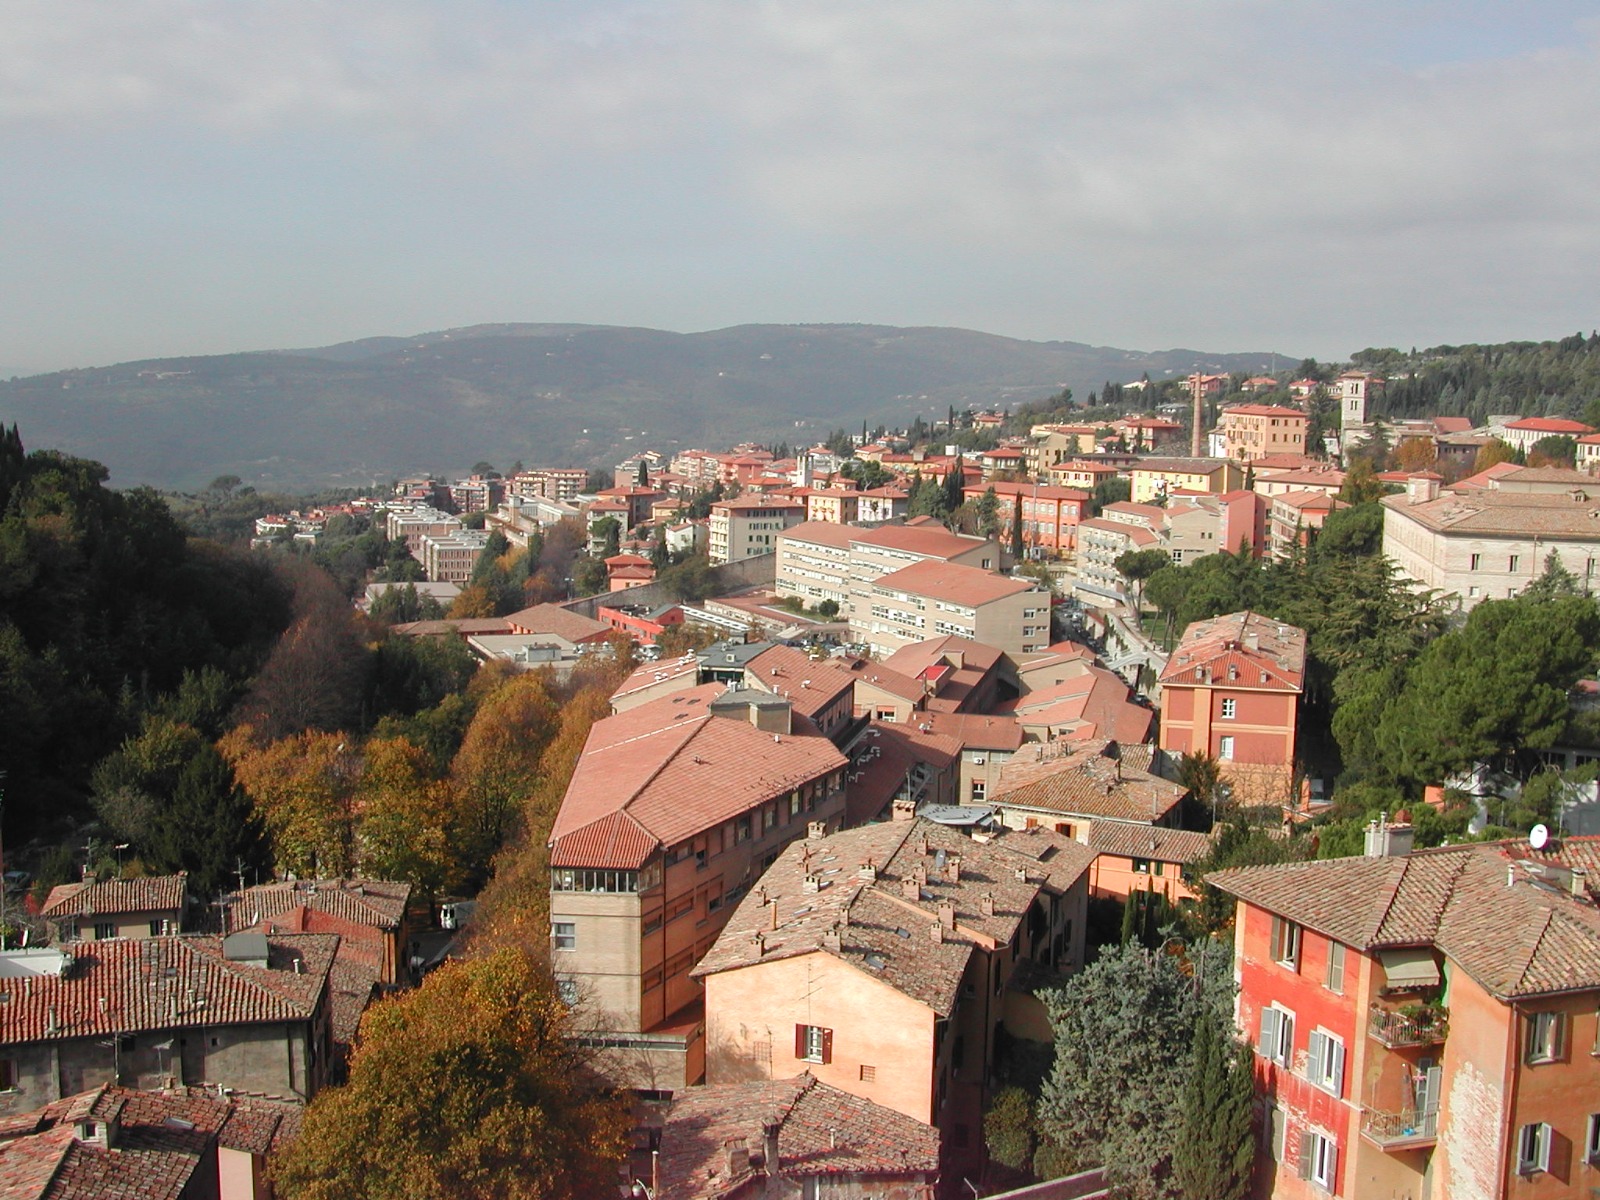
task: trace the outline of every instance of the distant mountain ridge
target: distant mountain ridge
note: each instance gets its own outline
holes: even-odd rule
[[[644,328],[568,324],[498,324],[400,337],[373,337],[321,348],[145,360],[0,382],[0,422],[18,422],[29,447],[51,446],[108,464],[115,485],[192,489],[223,473],[264,489],[365,485],[424,470],[457,472],[483,459],[505,470],[512,463],[606,465],[642,448],[720,447],[742,440],[811,442],[833,428],[942,415],[949,405],[1008,406],[1071,389],[1079,396],[1109,380],[1159,379],[1198,370],[1262,372],[1272,364],[1269,353],[1137,352],[1070,342],[1035,342],[952,328],[857,325],[748,325],[687,335]],[[1279,366],[1299,360],[1279,354]]]

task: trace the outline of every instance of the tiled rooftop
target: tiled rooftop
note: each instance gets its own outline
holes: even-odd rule
[[[40,914],[52,920],[72,916],[98,916],[177,911],[184,906],[188,874],[181,872],[174,875],[132,879],[117,878],[98,882],[60,885],[52,890]]]
[[[1158,777],[1123,760],[1119,746],[1108,739],[1097,738],[1084,743],[1027,743],[1001,768],[999,782],[988,802],[1003,807],[1148,824],[1160,821],[1181,802],[1188,789]]]
[[[1213,844],[1209,835],[1198,832],[1154,826],[1147,827],[1128,823],[1099,821],[1092,824],[1089,836],[1089,847],[1099,854],[1185,864],[1195,863],[1210,853]]]
[[[1066,892],[1094,860],[1094,851],[1067,838],[1040,830],[1006,833],[989,842],[978,842],[953,829],[921,819],[864,826],[789,846],[740,905],[694,973],[701,976],[808,953],[830,952],[945,1016],[951,1012],[973,945],[989,939],[1010,942],[1029,906],[1043,889]],[[942,923],[941,908],[951,905],[954,918]],[[933,927],[944,924],[942,939],[934,940]]]
[[[1153,717],[1151,710],[1132,702],[1127,684],[1116,674],[1100,666],[1090,665],[1081,675],[1033,692],[999,708],[1001,713],[1015,716],[1024,727],[1047,727],[1063,731],[1060,736],[1075,741],[1108,737],[1120,743],[1139,743],[1147,738]]]
[[[690,1088],[676,1094],[662,1124],[657,1197],[661,1200],[700,1200],[728,1195],[752,1176],[729,1177],[724,1146],[732,1139],[742,1138],[758,1173],[796,1180],[826,1175],[896,1178],[916,1173],[935,1173],[939,1165],[939,1131],[900,1113],[819,1082],[807,1072],[790,1079]],[[766,1128],[777,1125],[777,1169],[764,1161]]]
[[[804,732],[781,735],[761,731],[744,720],[710,715],[710,704],[726,690],[719,684],[708,684],[674,693],[594,723],[555,821],[551,837],[552,866],[637,869],[657,846],[669,846],[846,765],[846,760],[827,739]]]
[[[168,1029],[310,1019],[325,986],[338,939],[328,936],[303,934],[268,937],[269,959],[265,968],[225,959],[222,937],[193,935],[132,940],[120,939],[63,945],[66,967],[63,974],[0,978],[0,1045]]]
[[[1511,491],[1488,486],[1442,492],[1435,500],[1411,503],[1405,495],[1383,497],[1385,508],[1435,530],[1456,535],[1471,535],[1529,537],[1536,535],[1592,539],[1600,536],[1600,479],[1586,490],[1576,489],[1573,495]]]
[[[1014,717],[931,711],[914,715],[914,720],[917,726],[924,731],[948,736],[959,744],[963,750],[1014,751],[1022,745],[1024,735],[1021,727]]]
[[[348,922],[388,930],[399,928],[412,888],[406,883],[365,879],[325,879],[274,882],[251,887],[228,898],[228,931],[250,927],[300,908],[321,912]]]
[[[540,604],[512,613],[504,619],[514,631],[532,634],[548,633],[575,643],[594,638],[609,633],[610,627],[604,623],[552,604]]]
[[[1305,631],[1246,610],[1194,623],[1187,628],[1159,677],[1163,686],[1202,683],[1254,690],[1301,691],[1303,684],[1306,648]]]
[[[1044,594],[1032,579],[1016,579],[979,568],[931,559],[927,559],[889,573],[876,580],[872,586],[877,589],[901,592],[970,607],[976,607],[1022,593],[1037,590]]]
[[[1565,875],[1548,871],[1555,856],[1526,854],[1515,844],[1480,844],[1419,851],[1405,857],[1353,858],[1232,869],[1208,875],[1208,881],[1230,894],[1362,950],[1434,945],[1490,992],[1503,999],[1600,988],[1600,913],[1589,895],[1573,895]],[[1565,839],[1569,845],[1594,839]],[[1581,853],[1595,858],[1587,844]]]

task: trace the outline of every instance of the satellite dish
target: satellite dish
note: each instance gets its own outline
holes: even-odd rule
[[[1531,848],[1535,850],[1541,850],[1548,844],[1550,835],[1547,826],[1541,823],[1535,825],[1530,832],[1528,840]]]

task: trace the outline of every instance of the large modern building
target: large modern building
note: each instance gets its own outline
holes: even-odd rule
[[[1207,881],[1235,897],[1239,1030],[1255,1045],[1257,1086],[1263,1111],[1257,1194],[1277,1200],[1321,1200],[1325,1197],[1447,1197],[1451,1200],[1587,1200],[1600,1181],[1600,920],[1591,886],[1600,876],[1600,843],[1571,837],[1535,850],[1525,843],[1468,845],[1410,852],[1411,829],[1373,823],[1364,857],[1241,868],[1210,874]]]
[[[954,636],[988,644],[1016,657],[1041,651],[1051,643],[1051,599],[1049,591],[1030,580],[1005,576],[977,568],[930,559],[878,577],[869,586],[863,604],[851,609],[851,633],[880,655],[890,655],[901,648],[935,637]]]
[[[710,947],[736,903],[791,840],[839,827],[844,811],[845,756],[781,695],[709,684],[674,692],[594,724],[556,817],[550,841],[552,964],[560,988],[574,1006],[608,1073],[619,1082],[647,1090],[673,1089],[698,1081],[703,1072],[702,989],[688,972]]]
[[[807,507],[803,502],[783,497],[769,497],[758,494],[749,494],[718,502],[711,506],[709,525],[709,562],[714,565],[775,553],[779,537],[784,530],[803,523]]]
[[[1276,405],[1242,404],[1223,409],[1218,427],[1226,457],[1237,462],[1243,462],[1280,453],[1305,453],[1309,416],[1305,411]]]

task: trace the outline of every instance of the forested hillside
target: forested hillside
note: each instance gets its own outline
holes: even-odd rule
[[[1505,343],[1489,345],[1440,346],[1407,354],[1393,349],[1366,349],[1352,356],[1355,365],[1387,373],[1389,381],[1385,396],[1377,406],[1378,415],[1395,419],[1436,415],[1466,415],[1478,426],[1491,414],[1572,417],[1600,427],[1600,333],[1578,334],[1555,341]]]

